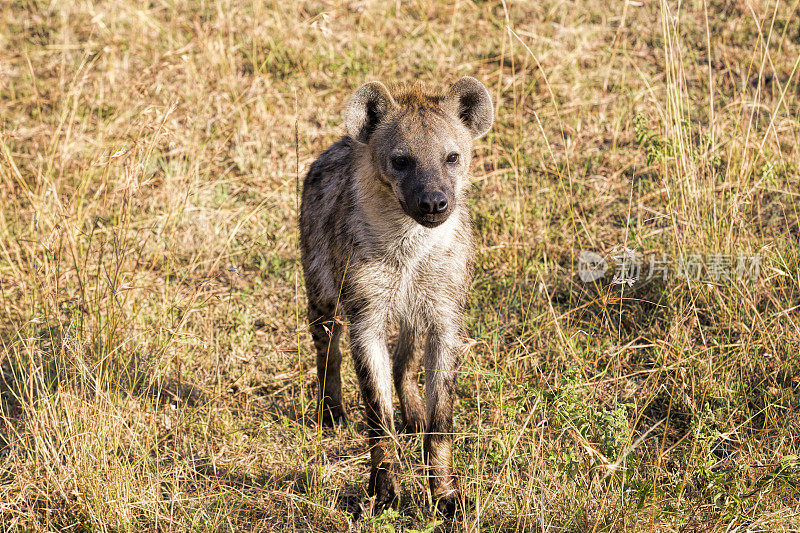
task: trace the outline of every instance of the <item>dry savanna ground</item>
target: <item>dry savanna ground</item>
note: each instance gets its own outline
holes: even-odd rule
[[[796,0],[454,2],[190,0],[4,0],[0,7],[0,528],[7,531],[462,531],[787,531],[800,529],[800,240],[800,9]],[[466,317],[466,348],[457,389],[454,461],[460,485],[473,506],[449,521],[431,512],[417,437],[404,440],[403,499],[398,510],[374,514],[364,493],[368,466],[359,396],[350,359],[344,364],[345,399],[355,422],[345,429],[320,429],[313,420],[316,386],[298,250],[298,185],[313,159],[342,134],[341,111],[348,94],[365,80],[411,81],[443,88],[464,74],[483,80],[496,100],[497,119],[493,132],[476,144],[470,200],[478,243],[475,277]],[[620,283],[613,261],[605,277],[587,283],[579,277],[580,250],[615,256],[625,248],[646,256],[638,280]]]

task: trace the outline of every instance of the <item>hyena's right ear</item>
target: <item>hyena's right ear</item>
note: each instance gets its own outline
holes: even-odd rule
[[[387,89],[381,82],[373,81],[364,84],[355,91],[348,101],[344,113],[344,119],[346,130],[348,135],[359,142],[366,143],[376,127],[386,114],[397,105]]]

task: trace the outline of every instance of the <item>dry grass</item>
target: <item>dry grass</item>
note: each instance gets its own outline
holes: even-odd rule
[[[14,531],[352,530],[589,531],[795,530],[800,527],[799,241],[800,97],[800,9],[797,1],[597,2],[396,2],[251,2],[247,0],[63,2],[5,1],[0,18],[0,525]],[[400,513],[371,516],[364,492],[367,464],[359,414],[355,428],[322,431],[310,420],[316,393],[297,246],[298,179],[320,151],[342,134],[340,111],[349,92],[368,79],[446,84],[467,73],[485,81],[497,102],[497,124],[477,149],[472,200],[480,249],[467,323],[471,349],[464,359],[456,409],[456,471],[475,509],[438,526],[428,506],[417,439],[407,441]],[[606,253],[618,245],[661,256],[761,254],[761,275],[754,280],[656,278],[629,286],[579,281],[575,263],[582,248]],[[354,412],[360,401],[350,361],[345,364],[345,400]]]

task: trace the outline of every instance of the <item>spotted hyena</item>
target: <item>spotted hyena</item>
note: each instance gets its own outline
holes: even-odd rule
[[[302,259],[308,296],[310,329],[317,353],[320,419],[324,424],[345,423],[346,414],[341,395],[341,356],[339,345],[343,317],[349,319],[351,351],[365,406],[371,455],[371,472],[368,489],[378,505],[393,504],[399,494],[391,386],[393,380],[399,397],[403,431],[424,432],[423,448],[433,497],[441,511],[452,514],[459,497],[452,473],[452,411],[461,333],[462,310],[470,283],[473,251],[472,225],[465,200],[473,141],[487,133],[493,122],[493,106],[487,89],[473,77],[462,77],[444,94],[429,93],[414,85],[388,90],[380,81],[363,84],[349,99],[344,114],[347,135],[327,149],[312,165],[304,181],[300,219]],[[424,407],[417,384],[418,352],[422,352],[425,371],[425,400]],[[400,328],[394,354],[390,355],[386,340],[392,324]]]

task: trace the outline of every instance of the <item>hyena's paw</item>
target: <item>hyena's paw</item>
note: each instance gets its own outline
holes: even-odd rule
[[[424,432],[424,423],[421,415],[417,416],[410,416],[407,418],[403,417],[402,423],[400,429],[400,434],[416,434]]]
[[[320,408],[321,413],[318,413],[321,425],[325,427],[346,426],[348,423],[347,414],[345,409],[341,404],[335,405],[324,403]]]
[[[377,468],[372,468],[368,489],[368,493],[370,497],[375,496],[374,510],[380,509],[388,507],[396,508],[399,499],[400,487],[392,465],[385,463]]]
[[[459,491],[455,490],[441,496],[435,500],[436,511],[445,517],[449,518],[453,518],[458,510],[467,505],[469,505],[469,502],[463,499]]]

